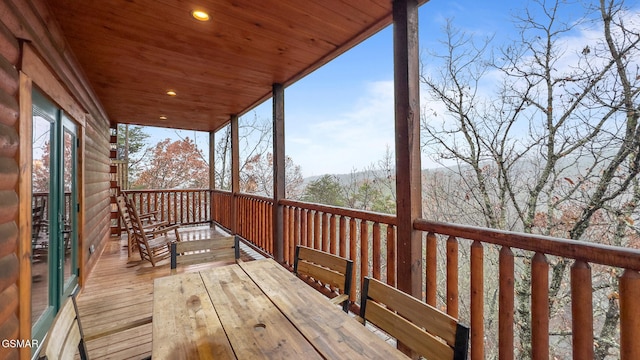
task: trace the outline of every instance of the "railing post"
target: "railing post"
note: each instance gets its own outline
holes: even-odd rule
[[[437,235],[429,231],[426,236],[426,264],[425,268],[426,288],[426,297],[425,299],[426,303],[432,306],[436,306],[437,288]]]
[[[620,352],[621,360],[625,360],[640,359],[640,325],[640,303],[638,299],[640,299],[640,273],[632,270],[625,270],[623,274],[620,278],[619,286],[620,294]]]
[[[471,282],[471,337],[470,341],[471,345],[471,360],[479,360],[484,359],[484,282],[484,250],[482,242],[478,241],[474,241],[471,246],[470,272]]]
[[[499,358],[502,360],[510,360],[514,359],[514,272],[515,268],[513,251],[508,247],[504,246],[500,249],[499,258],[499,349]]]
[[[574,359],[592,359],[594,355],[593,346],[593,317],[591,268],[587,262],[576,260],[571,269],[571,288],[572,310],[573,350]]]
[[[397,283],[396,272],[396,249],[395,230],[395,226],[387,224],[387,234],[386,238],[387,246],[387,284],[395,288]]]
[[[549,309],[549,265],[545,255],[539,252],[534,255],[532,260],[531,275],[531,298],[531,316],[532,322],[531,326],[532,336],[532,341],[531,346],[533,359],[549,359],[549,318],[550,314]]]
[[[453,317],[457,318],[459,315],[459,304],[458,300],[459,296],[458,281],[458,243],[457,238],[449,235],[446,246],[447,252],[446,258],[447,260],[446,264],[447,268],[446,278],[447,288],[447,313]]]

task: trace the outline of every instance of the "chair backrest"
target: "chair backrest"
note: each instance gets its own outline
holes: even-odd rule
[[[361,318],[372,323],[420,355],[432,360],[462,360],[467,359],[469,336],[469,328],[447,314],[403,292],[375,279],[365,277],[361,297]]]
[[[44,220],[44,210],[46,206],[46,200],[43,199],[42,204],[33,207],[32,212],[32,239],[38,239],[39,235],[41,231]]]
[[[171,269],[176,269],[178,264],[185,265],[195,264],[207,262],[226,261],[236,261],[240,256],[239,238],[236,236],[228,236],[228,237],[200,240],[175,242],[171,244]]]
[[[127,235],[131,237],[132,235],[132,228],[133,226],[131,217],[128,210],[128,202],[124,194],[119,194],[116,199],[117,201],[117,205],[120,216],[125,226],[125,230],[127,231]]]
[[[75,298],[77,293],[75,291],[72,296],[66,300],[54,320],[39,354],[39,359],[54,360],[73,360],[77,351],[79,352],[81,360],[89,360],[86,346],[84,340],[84,336],[78,314],[77,306]]]
[[[353,261],[329,253],[298,245],[296,248],[296,253],[294,263],[294,273],[297,275],[304,275],[312,278],[323,286],[329,286],[330,289],[337,289],[346,295],[346,300],[342,304],[344,312],[347,312],[349,304],[348,297],[350,295],[353,266]]]

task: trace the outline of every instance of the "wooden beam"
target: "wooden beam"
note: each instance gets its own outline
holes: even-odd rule
[[[209,189],[212,190],[216,188],[215,183],[216,178],[215,177],[215,131],[210,131],[209,134]],[[213,195],[210,191],[210,201],[209,205],[210,219],[210,226],[213,227],[214,225],[213,213],[214,215],[213,206]]]
[[[210,131],[209,134],[209,189],[215,189],[215,135],[215,131]]]
[[[284,86],[281,84],[273,84],[273,181],[274,188],[273,191],[274,202],[273,211],[273,239],[274,243],[273,250],[275,260],[282,264],[284,260],[284,255],[283,234],[284,224],[283,207],[279,200],[285,199],[285,137],[284,133],[285,129],[284,124],[285,119],[284,110]]]
[[[232,201],[231,224],[231,230],[233,234],[237,234],[238,227],[237,220],[238,222],[237,205],[237,194],[240,192],[239,173],[240,166],[239,161],[239,136],[238,115],[232,115],[230,120],[231,134],[231,183]]]
[[[413,229],[413,221],[422,216],[421,181],[420,141],[419,64],[418,25],[418,0],[393,0],[394,38],[394,70],[395,116],[396,172],[397,206],[397,288],[418,298],[422,298],[422,248],[421,233]]]

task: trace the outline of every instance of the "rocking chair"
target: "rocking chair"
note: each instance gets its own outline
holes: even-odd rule
[[[175,241],[180,241],[180,236],[178,231],[180,224],[152,228],[145,226],[135,207],[127,200],[126,204],[132,226],[132,237],[139,251],[141,260],[148,260],[154,266],[159,261],[170,257],[170,244]],[[175,238],[169,236],[168,233],[174,230]]]

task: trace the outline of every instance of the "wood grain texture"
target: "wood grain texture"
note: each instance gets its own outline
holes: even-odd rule
[[[0,272],[0,291],[3,291],[8,288],[15,284],[18,279],[19,265],[17,257],[15,253],[13,253],[0,258],[0,269],[3,269]]]
[[[6,158],[0,157],[0,189],[9,189],[13,188],[17,185],[18,179],[18,175],[19,171],[18,166],[15,160],[11,158]]]
[[[0,225],[0,259],[6,256],[16,252],[18,245],[18,228],[15,222],[8,222]]]
[[[228,338],[238,359],[253,359],[258,358],[281,359],[321,359],[317,352],[242,269],[236,265],[231,265],[217,268],[206,272],[201,272],[203,279]]]
[[[9,126],[14,126],[14,125],[18,119],[19,114],[18,107],[18,103],[16,99],[12,96],[3,91],[0,91],[0,123]]]
[[[20,73],[19,97],[20,115],[18,126],[20,150],[17,159],[20,170],[17,190],[20,201],[20,209],[17,227],[21,235],[18,246],[18,256],[20,264],[19,293],[18,297],[21,304],[32,302],[32,249],[31,238],[33,221],[32,216],[32,174],[31,176],[33,131],[32,108],[32,80],[23,73]],[[20,306],[18,314],[20,325],[20,338],[25,339],[32,338],[32,306]],[[30,349],[24,348],[20,352],[20,357],[25,360],[30,357]]]
[[[0,324],[0,339],[17,339],[19,332],[19,323],[17,318],[14,313],[4,323]],[[18,349],[9,347],[4,347],[0,346],[0,359],[18,359]]]
[[[17,285],[13,284],[0,293],[0,324],[6,323],[10,317],[15,316],[16,311],[18,308],[18,290]]]
[[[330,359],[407,359],[405,355],[395,349],[343,312],[340,308],[328,303],[325,297],[304,283],[273,260],[261,260],[242,263],[240,265],[259,287],[288,318],[325,358]],[[287,291],[282,291],[283,287],[287,287]]]
[[[62,30],[65,39],[81,64],[112,121],[212,131],[218,129],[228,122],[231,115],[241,115],[271,96],[271,84],[278,83],[287,86],[316,69],[391,23],[391,2],[376,0],[347,1],[343,0],[298,2],[294,1],[211,1],[201,6],[211,13],[212,20],[201,24],[190,17],[193,3],[186,1],[135,1],[99,0],[85,1],[81,7],[73,0],[46,0]],[[164,92],[170,88],[175,89],[179,95],[168,100]],[[52,42],[61,42],[58,33],[53,33]],[[168,120],[159,120],[160,113],[167,116]]]
[[[0,21],[0,53],[2,57],[7,62],[14,65],[17,64],[20,56],[19,42],[14,35],[4,23],[4,18],[3,21]]]
[[[164,359],[236,359],[233,351],[204,285],[201,276],[197,273],[193,273],[159,278],[154,283],[154,294],[153,351],[153,359]]]
[[[85,126],[84,121],[86,111],[82,107],[69,93],[65,87],[58,79],[48,66],[45,61],[31,45],[26,44],[23,48],[22,71],[29,76],[32,81],[49,97],[72,118],[81,126]]]
[[[16,95],[19,87],[19,80],[18,82],[19,75],[14,64],[4,57],[0,56],[0,89],[10,95]]]
[[[0,156],[2,157],[13,158],[16,154],[18,150],[19,140],[18,134],[15,128],[11,126],[0,124]]]

